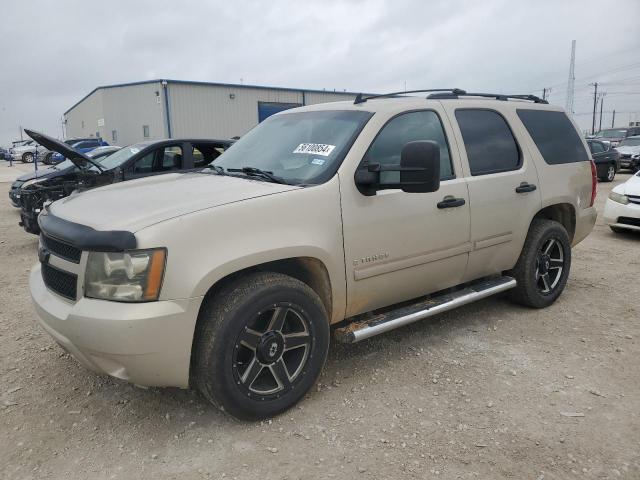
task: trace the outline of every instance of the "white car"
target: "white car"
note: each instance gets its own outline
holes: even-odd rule
[[[604,216],[605,221],[615,233],[619,233],[632,230],[640,231],[640,172],[638,172],[624,183],[619,185],[614,188],[606,202]]]
[[[627,137],[621,141],[615,149],[617,150],[620,155],[620,168],[630,169],[635,172],[640,168],[640,134],[635,136]]]

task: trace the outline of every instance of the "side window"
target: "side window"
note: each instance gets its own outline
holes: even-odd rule
[[[589,142],[590,149],[593,154],[601,153],[605,151],[604,146],[601,142],[593,141],[594,142]]]
[[[402,149],[405,144],[414,141],[434,141],[440,146],[440,157],[441,179],[446,180],[454,177],[448,143],[439,117],[434,111],[417,111],[399,115],[388,122],[379,133],[369,148],[364,158],[367,163],[392,164],[399,164]],[[399,172],[381,172],[381,183],[399,183]]]
[[[135,161],[133,168],[132,173],[137,174],[147,174],[152,173],[153,169],[154,158],[157,151],[152,151]]]
[[[573,125],[564,112],[557,111],[526,109],[517,109],[518,115],[546,163],[551,165],[585,161],[589,159],[581,138]]]
[[[512,133],[505,119],[498,113],[492,110],[474,109],[458,109],[455,113],[462,135],[467,154],[470,170],[472,176],[515,170],[519,168],[521,164],[520,150]]]
[[[192,156],[194,164],[194,168],[198,168],[203,167],[209,164],[219,157],[224,150],[219,147],[215,147],[211,145],[193,145]]]
[[[174,146],[170,146],[164,147],[163,152],[162,160],[161,162],[160,171],[178,170],[182,168],[182,158],[183,160],[182,148],[176,145]]]

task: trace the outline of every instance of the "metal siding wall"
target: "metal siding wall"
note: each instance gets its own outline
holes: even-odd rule
[[[258,123],[258,101],[302,104],[302,93],[295,91],[283,91],[263,89],[221,87],[217,86],[178,84],[169,83],[170,110],[174,137],[198,137],[229,138],[243,135]],[[231,94],[235,95],[234,99],[229,98]]]
[[[245,87],[225,87],[213,85],[195,85],[168,82],[172,134],[174,138],[183,137],[228,138],[243,135],[258,123],[258,102],[303,103],[302,90],[276,90]],[[149,125],[151,139],[165,138],[167,134],[164,116],[164,102],[162,85],[155,83],[109,88],[98,90],[67,114],[67,136],[90,136],[98,132],[108,142],[113,144],[111,130],[117,130],[117,145],[126,145],[144,140],[142,125]],[[338,92],[305,92],[304,99],[306,105],[355,99],[354,95]],[[97,121],[103,117],[105,125],[98,128]],[[156,100],[156,90],[160,93],[160,102]],[[85,129],[81,128],[82,119],[85,123]],[[233,100],[229,95],[236,95]]]
[[[103,90],[104,98],[105,126],[105,140],[110,143],[116,143],[122,146],[146,140],[143,136],[143,125],[149,125],[149,139],[161,139],[167,137],[164,119],[164,101],[161,84],[156,82],[150,84],[134,85],[122,87],[110,88]],[[112,130],[117,130],[117,142],[112,141]],[[160,96],[156,97],[156,90]]]
[[[306,98],[306,104],[309,105],[323,103],[350,100],[355,100],[355,95],[337,92],[306,92],[305,96]]]
[[[97,131],[104,139],[104,127],[97,127],[99,119],[104,118],[104,113],[103,90],[97,90],[72,110],[65,115],[66,122],[65,131],[67,138],[82,137],[94,137]],[[84,128],[82,124],[84,121]]]

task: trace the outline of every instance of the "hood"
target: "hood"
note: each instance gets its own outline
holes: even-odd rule
[[[622,184],[617,186],[614,190],[618,193],[635,196],[640,196],[640,178],[637,174],[632,176],[629,180]]]
[[[635,154],[640,153],[640,146],[618,146],[614,148],[620,153],[623,154]]]
[[[99,164],[82,153],[75,150],[70,146],[44,134],[26,129],[24,129],[25,133],[38,143],[48,149],[55,152],[59,153],[73,162],[77,167],[82,168],[89,164],[94,165],[100,171],[104,170]]]
[[[217,175],[212,173],[173,173],[118,183],[72,195],[53,203],[49,209],[50,213],[66,220],[88,226],[98,230],[127,230],[133,232],[162,221],[201,210],[259,197],[297,189],[302,187],[272,183],[244,178]]]
[[[19,176],[15,181],[24,183],[24,182],[38,178],[53,178],[67,173],[71,169],[58,169],[50,167],[48,168],[41,168],[36,172],[32,172]]]

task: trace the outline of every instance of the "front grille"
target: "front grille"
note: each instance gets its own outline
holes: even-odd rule
[[[43,263],[41,269],[44,282],[47,287],[58,294],[75,301],[77,294],[77,275],[60,270],[45,263]]]
[[[57,256],[65,259],[77,264],[80,262],[81,254],[81,250],[75,247],[46,236],[41,234],[41,241],[44,247]]]
[[[625,159],[630,158],[631,156],[631,154],[622,154],[621,153],[620,158]]]
[[[627,195],[629,202],[637,204],[640,204],[640,196]]]
[[[619,217],[617,223],[630,225],[638,227],[640,227],[640,218],[624,217]]]

